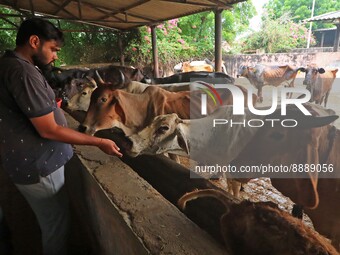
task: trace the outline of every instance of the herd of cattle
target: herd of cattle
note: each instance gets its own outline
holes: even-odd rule
[[[225,84],[234,84],[236,79],[223,72],[198,71],[182,72],[163,78],[153,78],[145,77],[140,70],[128,67],[111,66],[93,69],[53,70],[45,73],[46,78],[56,92],[57,97],[63,98],[63,107],[71,111],[78,110],[86,111],[86,117],[79,127],[80,131],[94,135],[98,130],[118,128],[125,133],[127,141],[124,145],[126,153],[133,157],[143,154],[158,154],[166,152],[193,156],[189,153],[194,150],[205,152],[210,140],[217,140],[211,125],[211,118],[226,118],[225,114],[230,114],[233,102],[232,94],[224,90],[224,95],[221,91],[223,106],[218,107],[213,101],[208,101],[208,116],[200,116],[200,105],[190,104],[191,99],[200,97],[201,91],[190,91],[190,81],[217,78]],[[259,103],[263,102],[262,88],[266,85],[294,87],[294,81],[298,72],[305,72],[304,84],[311,93],[311,101],[304,105],[312,114],[303,127],[291,128],[273,127],[268,123],[261,127],[247,131],[235,128],[226,129],[226,137],[230,137],[233,142],[223,141],[216,145],[213,152],[223,160],[222,164],[226,165],[230,163],[236,166],[265,164],[286,165],[297,163],[309,165],[332,165],[335,173],[340,171],[340,131],[331,124],[338,118],[334,111],[325,109],[321,104],[327,105],[327,100],[338,70],[326,70],[313,64],[303,67],[294,67],[289,65],[273,66],[259,64],[255,66],[240,65],[237,75],[245,77],[259,91],[251,96]],[[340,178],[318,178],[318,173],[310,173],[304,178],[272,179],[272,185],[288,197],[308,214],[318,232],[330,239],[337,250],[340,246],[340,216],[339,212],[340,190]],[[339,254],[333,251],[321,236],[312,241],[323,243],[314,252],[302,253],[274,253],[277,254]],[[302,239],[305,238],[305,246],[311,240],[308,233],[313,230],[302,226],[304,233]],[[199,125],[204,132],[192,134],[191,125]],[[287,109],[289,115],[296,116],[296,107]],[[190,119],[190,111],[197,111],[197,119]],[[218,155],[224,152],[219,146],[227,147],[228,155]],[[221,219],[221,224],[226,224],[227,212]],[[245,95],[249,92],[243,86],[238,86]],[[251,177],[247,179],[237,179],[241,182],[248,182]],[[273,210],[265,207],[264,211]],[[238,195],[237,188],[233,192]]]

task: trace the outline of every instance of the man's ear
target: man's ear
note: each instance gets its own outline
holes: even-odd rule
[[[35,49],[38,48],[41,42],[39,37],[36,35],[31,35],[29,39],[29,43],[31,47]]]

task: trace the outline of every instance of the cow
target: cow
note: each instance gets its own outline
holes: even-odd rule
[[[248,79],[251,84],[258,90],[258,99],[261,104],[263,101],[262,90],[263,86],[267,85],[278,86],[284,83],[286,83],[288,87],[294,87],[294,83],[296,76],[298,72],[302,68],[297,68],[293,66],[287,65],[283,65],[279,66],[279,65],[272,66],[266,65],[258,64],[252,67],[246,65],[242,65],[238,68],[237,77],[243,76]],[[292,95],[290,93],[290,98]]]
[[[284,195],[288,197],[295,203],[304,209],[306,213],[311,219],[316,230],[320,233],[331,239],[334,246],[339,250],[340,238],[340,219],[338,203],[340,200],[340,161],[339,157],[340,147],[340,131],[331,125],[326,125],[318,128],[298,129],[277,128],[273,129],[269,127],[263,127],[245,148],[231,164],[237,167],[246,165],[251,166],[269,165],[274,166],[295,166],[299,168],[299,171],[307,169],[309,174],[300,173],[297,178],[292,176],[277,178],[271,178],[272,185]]]
[[[182,72],[200,71],[214,72],[214,67],[210,64],[193,65],[189,62],[183,62],[182,65]]]
[[[188,61],[179,63],[174,66],[174,72],[177,73],[183,72],[198,71],[204,71],[213,72],[214,70],[215,60],[211,61],[207,59],[202,60],[204,61]],[[228,74],[226,68],[224,64],[224,61],[222,61],[221,66],[221,70],[223,73]],[[195,70],[190,70],[190,69],[194,69]]]
[[[142,130],[127,137],[128,141],[125,145],[127,150],[127,154],[133,157],[143,154],[160,154],[170,152],[175,154],[184,155],[203,163],[202,159],[206,158],[203,154],[213,158],[217,155],[217,159],[222,152],[228,151],[223,156],[222,161],[214,162],[221,165],[230,162],[236,157],[257,131],[258,128],[244,128],[240,125],[236,125],[232,127],[216,129],[208,126],[216,119],[224,120],[233,118],[233,121],[240,123],[257,117],[247,110],[245,116],[232,116],[233,108],[230,106],[222,106],[211,114],[204,118],[187,120],[178,118],[177,114],[170,114],[157,116],[150,124]],[[228,191],[238,198],[241,184],[232,179],[227,174]],[[230,141],[229,146],[225,148],[226,141]],[[193,154],[200,151],[202,154]]]
[[[196,67],[210,65],[213,69],[213,64],[210,60],[206,59],[202,60],[188,61],[187,61],[179,63],[174,66],[174,72],[177,73],[183,72],[183,63],[189,63],[189,66]]]
[[[211,189],[197,190],[184,194],[178,201],[178,205],[180,209],[184,210],[189,201],[202,197],[212,197],[218,199],[226,208],[226,212],[220,217],[220,223],[221,233],[229,255],[244,255],[261,255],[289,255],[312,254],[337,255],[338,253],[328,240],[306,225],[288,213],[281,210],[273,202],[257,202],[243,201],[240,203],[232,203],[222,191]]]
[[[145,79],[145,82],[151,84],[164,84],[177,83],[190,82],[194,80],[209,79],[218,79],[219,83],[222,84],[234,84],[235,80],[234,78],[224,73],[220,72],[195,71],[191,71],[193,72],[178,73],[171,76],[160,78],[155,78]]]
[[[328,99],[329,94],[332,88],[333,83],[336,77],[336,72],[337,74],[338,69],[327,70],[327,72],[324,68],[320,68],[315,64],[310,64],[305,68],[301,68],[301,71],[306,73],[305,78],[303,82],[304,85],[307,85],[307,89],[311,92],[311,97],[310,101],[318,104],[322,104],[324,100],[324,106],[326,107]]]
[[[90,105],[83,124],[79,126],[80,130],[89,134],[93,134],[98,130],[116,127],[120,128],[127,135],[138,131],[150,123],[155,116],[175,112],[182,118],[187,119],[194,115],[201,116],[201,108],[200,104],[201,96],[201,91],[190,91],[170,92],[156,86],[150,86],[145,89],[143,93],[138,94],[134,94],[112,88],[109,86],[99,86],[92,93]],[[233,98],[230,90],[221,90],[222,103],[229,105],[233,103]],[[207,105],[209,113],[218,107],[210,98]],[[247,91],[239,85],[240,90],[247,96]],[[255,95],[252,100],[256,100]],[[245,105],[247,100],[245,98]]]
[[[79,110],[80,111],[87,111],[88,108],[90,103],[90,98],[92,94],[93,91],[97,88],[97,84],[93,78],[89,77],[88,76],[87,80],[81,79],[80,83],[77,87],[81,86],[79,91],[78,89],[78,93],[71,95],[69,100],[65,102],[65,107],[70,110],[73,111]],[[73,80],[74,83],[77,80]]]
[[[56,93],[56,97],[61,97],[65,102],[75,94],[74,92],[78,93],[81,89],[74,87],[81,87],[80,83],[87,83],[88,81],[87,77],[91,77],[98,83],[99,81],[97,77],[96,73],[99,73],[103,80],[110,83],[117,84],[117,80],[120,81],[121,72],[125,77],[125,82],[128,83],[132,80],[137,81],[141,81],[144,77],[140,70],[131,67],[121,66],[110,65],[102,67],[89,69],[90,68],[77,68],[64,70],[59,68],[49,69],[44,70],[43,73],[49,83]],[[125,86],[127,84],[121,84],[121,86]]]
[[[312,116],[297,115],[298,111],[288,110],[287,115],[289,119],[298,119],[299,126],[292,128],[285,128],[279,125],[273,127],[266,121],[264,126],[257,128],[226,127],[220,132],[211,128],[213,118],[229,119],[232,114],[227,111],[232,106],[224,106],[224,115],[213,114],[204,118],[196,120],[183,120],[169,116],[158,116],[157,119],[166,118],[161,121],[161,125],[156,125],[152,123],[147,127],[139,132],[128,137],[131,142],[127,145],[127,153],[131,156],[136,156],[140,154],[155,154],[169,152],[174,153],[196,151],[195,154],[190,154],[191,158],[209,165],[228,165],[235,166],[237,170],[242,166],[258,166],[262,165],[281,166],[294,166],[306,168],[321,167],[323,172],[329,170],[329,176],[311,170],[309,174],[293,176],[289,179],[272,178],[272,185],[295,203],[304,207],[305,211],[312,220],[316,230],[332,240],[333,245],[338,249],[340,242],[340,217],[338,205],[340,198],[340,160],[339,156],[340,148],[340,131],[330,124],[339,117],[333,111],[325,109],[318,105],[307,103],[303,105],[311,112]],[[246,182],[253,178],[267,175],[253,175],[242,176],[248,179],[236,179],[239,181]],[[269,117],[275,119],[280,117],[277,113]],[[196,128],[188,129],[195,124]],[[222,107],[215,112],[222,111]],[[209,161],[204,161],[206,157]]]

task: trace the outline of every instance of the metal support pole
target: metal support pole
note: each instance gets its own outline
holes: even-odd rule
[[[310,22],[309,32],[308,35],[307,44],[307,48],[311,47],[310,46],[310,42],[312,29],[312,22]],[[315,0],[313,0],[312,8],[311,17],[312,19],[314,15]]]
[[[222,22],[222,12],[223,10],[216,9],[215,12],[215,71],[220,72],[222,71],[221,65],[222,65]]]
[[[339,51],[340,34],[340,24],[336,24],[336,28],[337,26],[335,37],[333,51],[335,52]]]
[[[154,77],[158,78],[159,76],[159,69],[158,54],[157,43],[156,28],[155,26],[151,26],[152,45],[153,62],[154,72]]]
[[[122,34],[123,33],[118,33],[118,46],[120,54],[120,65],[123,66],[125,65],[125,58],[123,52]]]

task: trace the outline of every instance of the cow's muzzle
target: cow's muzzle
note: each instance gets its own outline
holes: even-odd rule
[[[78,127],[78,131],[84,133],[86,132],[87,128],[87,127],[83,125],[79,125]]]

